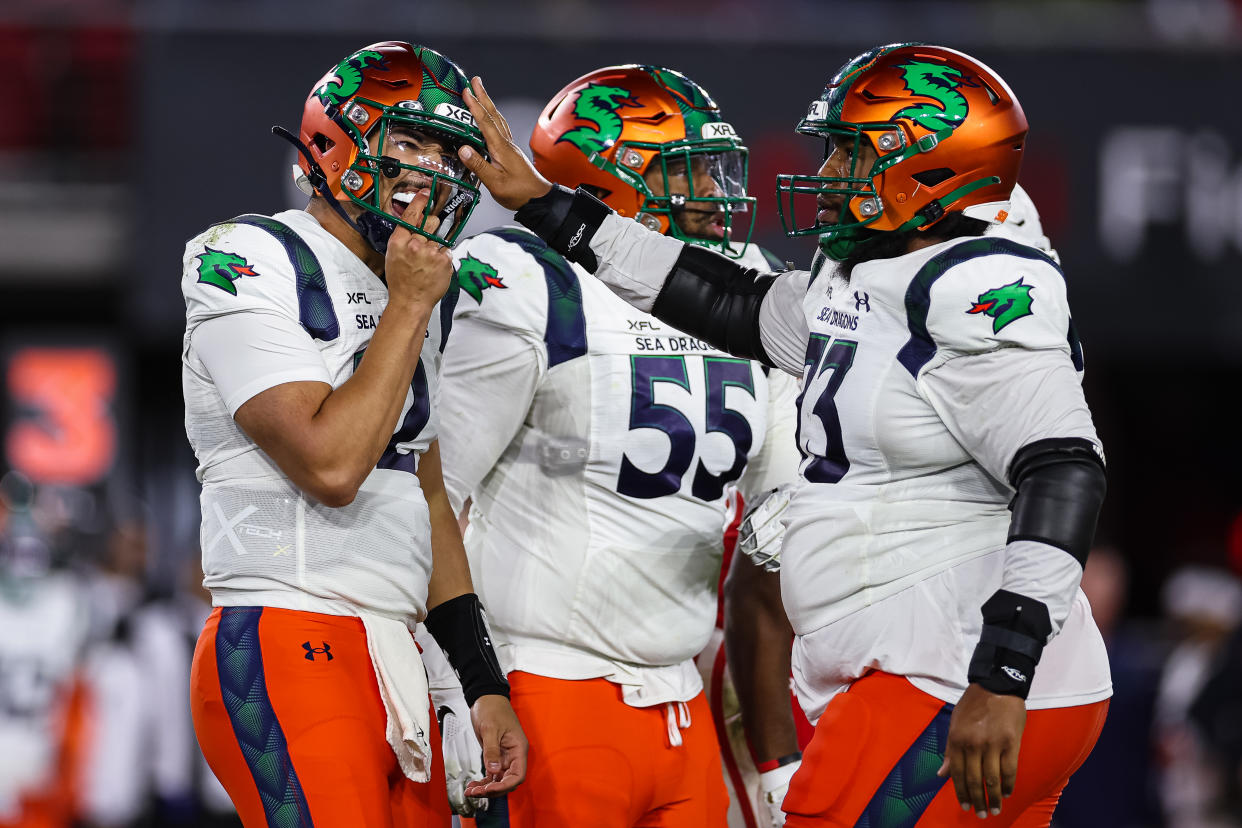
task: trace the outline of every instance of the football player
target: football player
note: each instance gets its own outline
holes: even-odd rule
[[[1105,488],[1104,459],[1081,388],[1082,353],[1069,312],[1063,275],[1052,257],[1009,238],[980,237],[990,223],[1004,222],[1025,146],[1027,121],[1009,86],[989,68],[963,53],[937,46],[896,43],[852,58],[829,82],[797,129],[824,142],[826,159],[816,175],[780,176],[782,215],[791,234],[819,236],[822,252],[841,267],[777,274],[757,272],[696,246],[656,235],[610,211],[590,194],[553,186],[523,160],[477,78],[465,100],[480,121],[492,158],[465,147],[459,154],[503,205],[519,210],[516,218],[638,306],[738,356],[757,358],[805,378],[798,412],[802,479],[783,517],[782,598],[796,634],[793,656],[796,689],[817,730],[783,803],[789,826],[883,824],[966,825],[983,816],[1000,825],[1047,826],[1061,789],[1095,744],[1112,693],[1106,652],[1078,585]]]
[[[466,544],[474,578],[486,602],[517,711],[531,740],[530,774],[523,788],[508,796],[512,826],[722,826],[728,804],[715,728],[694,658],[713,633],[727,491],[736,481],[748,497],[795,478],[797,457],[793,438],[795,383],[751,360],[739,359],[627,305],[579,266],[524,228],[506,226],[466,240],[453,250],[461,290],[442,381],[446,485],[455,508],[472,498]],[[544,108],[530,141],[537,167],[550,179],[591,190],[633,223],[700,250],[716,251],[746,266],[770,269],[776,262],[747,241],[753,205],[745,190],[747,150],[705,90],[681,73],[653,65],[603,67],[568,84]]]
[[[284,133],[302,153],[294,177],[311,198],[307,208],[269,216],[245,215],[210,227],[186,245],[182,286],[187,308],[183,376],[188,436],[200,463],[204,583],[216,605],[198,641],[192,669],[192,710],[199,744],[247,826],[282,824],[370,826],[448,824],[451,819],[425,672],[410,630],[422,619],[458,672],[484,751],[486,779],[470,787],[473,796],[509,792],[523,777],[525,744],[492,650],[442,480],[435,399],[453,305],[451,245],[479,196],[474,180],[454,154],[466,143],[483,152],[481,138],[460,98],[467,79],[455,64],[431,49],[385,41],[354,52],[328,71],[306,99],[299,137]]]

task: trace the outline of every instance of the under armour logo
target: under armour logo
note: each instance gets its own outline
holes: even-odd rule
[[[869,312],[870,311],[869,294],[865,292],[860,295],[859,291],[855,290],[854,295],[855,303],[856,307],[856,311],[860,311],[864,309]]]
[[[317,648],[312,646],[308,640],[302,644],[302,648],[306,650],[305,659],[315,661],[315,653],[325,654],[328,661],[332,661],[333,657],[330,651],[330,645],[326,642],[322,642],[323,646]]]

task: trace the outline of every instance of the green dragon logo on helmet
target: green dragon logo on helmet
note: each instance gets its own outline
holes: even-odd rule
[[[378,51],[370,50],[360,50],[340,62],[336,68],[334,78],[315,90],[315,94],[325,104],[339,105],[356,93],[361,86],[364,77],[362,70],[372,65],[384,70],[385,56]]]
[[[499,277],[497,269],[486,263],[471,256],[466,256],[459,265],[457,271],[457,280],[461,290],[474,299],[477,303],[481,304],[483,299],[483,292],[489,288],[508,289]]]
[[[903,79],[907,89],[913,94],[931,98],[941,105],[926,103],[904,107],[892,116],[892,120],[907,118],[932,132],[944,129],[956,129],[965,119],[969,111],[968,101],[957,89],[961,86],[974,86],[972,82],[967,80],[959,69],[941,64],[923,61],[912,61],[902,65]]]
[[[615,111],[622,107],[635,107],[640,106],[631,91],[623,88],[591,83],[579,93],[574,105],[574,113],[577,118],[590,122],[594,127],[577,127],[566,132],[557,140],[572,143],[587,155],[597,152],[612,146],[621,134],[624,124]]]
[[[198,282],[214,286],[232,295],[237,296],[237,287],[232,283],[242,276],[258,276],[251,265],[242,257],[232,253],[216,250],[205,246],[203,253],[196,255],[200,262],[198,269]]]
[[[993,332],[998,333],[1009,324],[1021,318],[1033,315],[1032,309],[1033,301],[1030,295],[1034,286],[1026,286],[1020,277],[1016,282],[983,292],[966,312],[970,314],[984,314],[993,318]]]

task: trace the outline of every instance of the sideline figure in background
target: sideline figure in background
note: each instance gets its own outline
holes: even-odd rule
[[[482,151],[482,141],[460,97],[466,78],[454,63],[428,48],[384,41],[347,56],[316,85],[306,101],[299,140],[284,132],[303,154],[294,175],[311,200],[307,208],[267,216],[245,215],[211,227],[186,245],[182,286],[188,310],[182,365],[187,433],[200,463],[203,569],[215,608],[198,641],[191,677],[195,729],[205,756],[232,798],[245,825],[447,826],[451,820],[424,668],[410,630],[422,619],[459,673],[485,753],[487,780],[471,787],[474,796],[508,792],[523,779],[526,746],[491,647],[442,480],[435,397],[455,294],[449,250],[479,196],[474,180],[454,155],[465,144]]]
[[[794,674],[799,698],[818,728],[783,804],[790,826],[873,824],[968,825],[985,816],[998,825],[1048,826],[1061,788],[1094,746],[1112,689],[1104,646],[1078,586],[1105,488],[1103,456],[1081,388],[1082,352],[1071,321],[1061,269],[1050,256],[1008,238],[980,237],[990,223],[1003,222],[1026,142],[1027,121],[1008,86],[988,68],[958,51],[906,43],[875,48],[846,63],[812,104],[798,131],[825,140],[825,162],[815,176],[781,176],[783,215],[795,234],[815,234],[835,268],[767,275],[617,217],[589,194],[555,187],[538,175],[504,133],[503,122],[477,80],[466,99],[488,141],[490,160],[465,147],[459,153],[502,205],[519,210],[516,218],[636,305],[736,355],[756,358],[805,377],[798,422],[803,479],[783,517],[782,597],[795,631]],[[803,196],[811,219],[798,227],[794,208]]]
[[[508,798],[512,826],[724,826],[727,800],[715,727],[693,658],[707,644],[715,620],[727,491],[736,481],[748,499],[796,477],[794,382],[748,359],[737,359],[632,307],[525,228],[505,226],[471,238],[453,250],[461,288],[442,384],[446,484],[456,509],[472,498],[466,544],[475,581],[487,604],[516,709],[531,740],[530,773],[525,785]],[[747,241],[754,200],[746,195],[747,150],[705,90],[680,73],[651,65],[600,68],[567,85],[544,109],[530,142],[540,171],[559,182],[591,189],[635,225],[766,270],[772,261]],[[788,684],[782,683],[779,702],[789,708]]]

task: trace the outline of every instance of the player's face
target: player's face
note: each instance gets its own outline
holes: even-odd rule
[[[688,168],[685,159],[670,159],[666,164],[668,175],[668,189],[666,193],[663,170],[659,163],[652,163],[644,175],[644,179],[654,196],[679,195],[689,196],[693,181],[693,194],[701,198],[719,198],[726,195],[711,173],[711,159],[705,155],[692,155]],[[684,208],[674,211],[673,216],[681,232],[688,236],[719,241],[725,239],[726,223],[723,207],[719,202],[709,202],[696,199],[686,201]]]
[[[848,135],[835,135],[827,139],[825,159],[818,172],[819,176],[836,178],[865,177],[876,162],[878,155],[867,136]],[[817,198],[818,213],[817,217],[819,224],[835,224],[839,221],[841,210],[846,197],[839,194],[819,194]]]
[[[392,214],[417,227],[422,219],[422,213],[415,208],[411,212],[409,207],[411,198],[432,187],[432,171],[458,178],[466,178],[466,172],[456,153],[456,147],[444,138],[408,125],[397,124],[393,126],[384,142],[383,155],[403,165],[394,178],[384,174],[376,177],[379,189],[379,204]],[[432,214],[438,213],[452,196],[452,187],[441,184],[435,188],[434,201],[427,210]],[[407,169],[414,166],[421,169]]]

